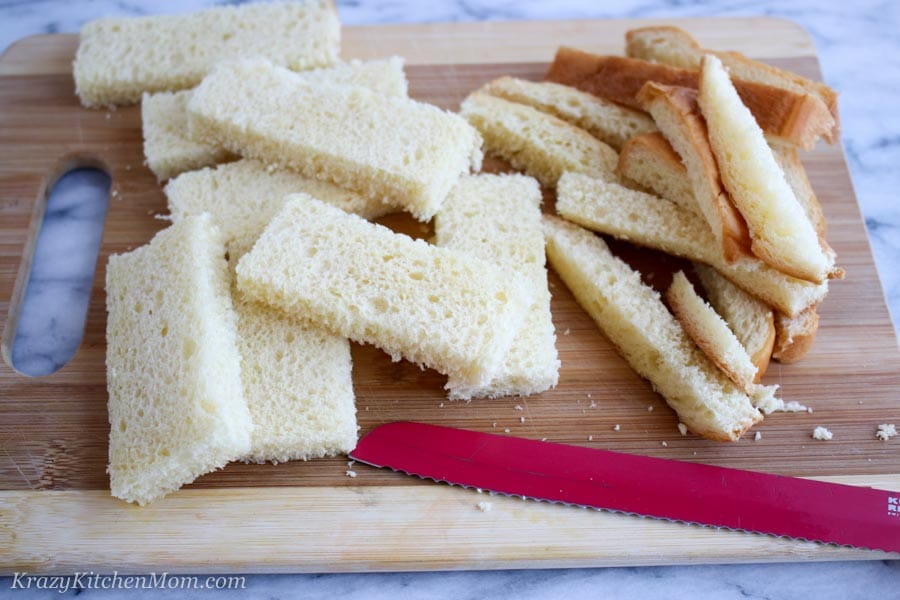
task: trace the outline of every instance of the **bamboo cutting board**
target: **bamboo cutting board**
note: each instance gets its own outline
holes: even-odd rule
[[[496,497],[490,513],[477,510],[478,494],[355,465],[356,478],[346,477],[346,459],[338,458],[276,465],[231,465],[144,509],[110,498],[105,470],[108,428],[105,383],[105,266],[108,256],[143,244],[165,224],[151,215],[165,212],[165,196],[143,163],[139,108],[129,107],[112,112],[83,110],[74,96],[70,68],[77,37],[50,34],[21,40],[0,57],[0,305],[5,363],[0,363],[0,571],[63,572],[89,567],[95,571],[252,572],[503,568],[882,558],[884,554]],[[900,355],[841,148],[820,147],[803,158],[829,221],[829,238],[847,272],[820,309],[822,323],[816,346],[803,362],[792,365],[771,364],[765,382],[781,384],[783,397],[815,407],[814,414],[772,414],[757,428],[763,439],[721,444],[678,434],[675,415],[622,361],[553,273],[550,278],[562,369],[557,389],[534,397],[455,403],[444,400],[442,376],[389,358],[371,347],[353,346],[354,378],[361,433],[390,420],[415,420],[650,455],[900,490],[900,444],[875,440],[878,423],[900,423]],[[110,202],[83,342],[75,357],[56,374],[35,379],[16,373],[7,363],[47,191],[59,175],[75,165],[98,165],[112,176],[114,193]],[[465,94],[504,73],[539,80],[560,42],[598,53],[622,53],[624,31],[651,21],[574,21],[345,27],[344,58],[407,57],[411,96],[455,110]],[[815,78],[821,75],[810,38],[795,25],[782,19],[692,19],[677,22],[710,48],[738,50]],[[675,263],[660,255],[615,244],[616,251],[662,275]],[[388,217],[385,224],[420,235],[428,234],[405,217]],[[834,442],[815,442],[809,434],[819,424],[835,432]]]

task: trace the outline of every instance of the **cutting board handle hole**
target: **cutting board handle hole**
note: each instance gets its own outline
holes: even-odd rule
[[[8,327],[15,327],[12,332],[4,332],[4,346],[9,338],[6,333],[14,333],[11,348],[4,347],[4,357],[18,373],[30,376],[50,375],[65,366],[75,354],[82,341],[103,229],[109,201],[111,179],[102,169],[70,162],[59,176],[48,180],[49,191],[37,200],[45,206],[36,208],[32,231],[38,231],[31,253],[26,252],[23,259],[29,267],[24,294],[14,294],[13,303],[19,298],[19,306],[12,306],[9,314],[19,316],[8,320]]]

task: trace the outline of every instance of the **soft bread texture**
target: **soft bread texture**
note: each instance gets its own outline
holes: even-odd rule
[[[241,376],[254,427],[249,450],[241,459],[252,462],[302,460],[351,452],[357,443],[357,426],[350,346],[347,339],[243,297],[240,293],[235,291],[234,300],[238,316],[238,346],[242,357]]]
[[[647,115],[640,111],[628,108],[571,87],[549,82],[536,82],[505,76],[490,82],[481,88],[483,92],[513,102],[527,105],[543,112],[548,113],[584,130],[618,151],[632,136],[656,131],[657,127]]]
[[[461,175],[481,168],[481,139],[477,131],[459,116],[407,98],[391,97],[357,86],[311,85],[297,74],[262,60],[247,59],[221,64],[198,86],[188,106],[190,133],[193,137],[221,145],[246,157],[259,159],[268,164],[292,168],[309,177],[326,180],[374,199],[391,201],[421,220],[430,219]]]
[[[552,188],[563,173],[567,171],[581,172],[597,177],[609,178],[614,177],[613,173],[618,157],[616,151],[585,131],[554,116],[525,105],[512,102],[481,92],[474,92],[461,105],[460,114],[479,130],[484,138],[486,149],[508,161],[511,165],[528,173],[545,185]]]
[[[678,271],[674,275],[670,286],[665,293],[665,297],[674,314],[688,335],[715,365],[719,367],[741,390],[752,395],[758,370],[752,361],[750,356],[723,318],[706,302],[697,293],[682,271]]]
[[[373,219],[396,210],[392,206],[337,187],[329,183],[304,177],[292,171],[270,169],[258,161],[245,159],[183,174],[170,181],[165,188],[169,210],[174,220],[208,212],[223,232],[230,257],[234,261],[250,250],[269,222],[283,206],[287,195],[294,193],[304,193],[367,219]]]
[[[699,72],[627,57],[595,55],[563,46],[559,48],[545,80],[571,86],[632,108],[640,108],[636,96],[647,80],[663,84],[697,89],[699,83]],[[737,79],[735,83],[739,94],[763,130],[775,140],[810,150],[819,138],[829,133],[834,128],[834,120],[826,105],[815,95],[794,92],[756,82]]]
[[[757,374],[754,381],[758,383],[768,366],[772,354],[775,337],[774,315],[771,308],[736,286],[712,267],[695,263],[694,269],[706,294],[708,301],[715,310],[726,322],[750,357],[751,361],[757,368]]]
[[[187,105],[191,97],[191,90],[183,90],[178,92],[162,92],[151,94],[144,93],[141,103],[141,113],[145,162],[160,182],[165,181],[181,173],[232,160],[237,157],[233,153],[218,145],[194,141],[188,134]]]
[[[833,89],[821,82],[816,82],[791,72],[780,69],[759,61],[753,60],[738,52],[715,52],[705,49],[687,32],[679,28],[671,26],[653,26],[626,32],[626,54],[631,57],[662,63],[685,69],[699,69],[702,58],[705,54],[713,54],[718,57],[733,76],[746,81],[751,81],[799,93],[808,93],[817,95],[827,106],[834,120],[834,127],[825,137],[831,144],[839,140],[839,122],[838,95]]]
[[[741,100],[719,60],[710,54],[703,61],[698,100],[709,130],[709,140],[725,186],[748,225],[754,254],[785,273],[814,282],[824,281],[834,268],[834,262],[822,250],[816,232],[796,198],[753,116]]]
[[[662,134],[657,132],[636,136],[627,142],[620,153],[616,171],[617,175],[625,181],[631,181],[661,197],[678,204],[681,208],[699,215],[699,210],[686,169],[677,153]]]
[[[763,416],[752,405],[749,398],[719,371],[694,344],[663,304],[657,292],[641,282],[640,274],[610,253],[602,239],[588,231],[556,218],[545,216],[544,225],[549,260],[580,304],[635,371],[650,382],[676,412],[680,421],[696,434],[719,441],[735,441]]]
[[[244,391],[255,426],[249,451],[242,459],[255,462],[307,459],[351,451],[355,445],[357,433],[349,344],[347,340],[243,297],[238,291],[232,289],[233,299],[238,316],[238,345],[242,359],[241,371]],[[292,172],[268,170],[256,161],[242,160],[217,167],[183,174],[170,182],[166,189],[173,221],[178,222],[193,215],[208,213],[221,230],[232,266],[251,248],[268,223],[284,204],[286,195],[298,192],[312,194],[346,210],[357,209],[370,215],[384,212],[386,205],[365,199],[324,182],[306,179]]]
[[[556,209],[560,215],[589,229],[678,256],[713,266],[739,287],[788,315],[796,315],[808,307],[820,303],[827,293],[827,282],[816,284],[789,276],[754,258],[743,258],[731,264],[724,262],[714,237],[702,218],[664,199],[615,184],[573,173],[568,173],[559,180]]]
[[[772,357],[779,362],[786,364],[798,361],[805,357],[813,345],[819,324],[819,317],[816,306],[812,306],[798,315],[792,317],[782,314],[775,314],[775,324],[776,338]]]
[[[485,386],[492,380],[534,300],[522,276],[505,272],[499,267],[459,251],[431,246],[304,195],[291,196],[250,251],[237,266],[237,282],[242,294],[301,318],[314,321],[338,335],[379,346],[397,360],[403,357],[413,362],[431,367],[469,386]]]
[[[107,376],[110,429],[109,452],[110,490],[115,497],[145,505],[208,472],[222,467],[228,462],[242,457],[250,448],[252,425],[240,378],[241,361],[236,340],[236,318],[229,291],[229,278],[222,237],[208,215],[188,218],[158,233],[149,244],[125,254],[111,256],[107,268]]]
[[[77,94],[85,107],[136,103],[144,92],[176,91],[196,86],[218,61],[244,56],[259,56],[294,70],[299,70],[328,66],[337,59],[340,41],[340,23],[333,5],[329,0],[310,0],[305,2],[269,2],[230,7],[217,7],[186,15],[130,18],[106,18],[87,23],[82,29],[73,68]]]
[[[707,135],[707,126],[698,106],[696,90],[647,82],[638,95],[638,101],[653,117],[657,125],[680,157],[685,166],[695,202],[719,243],[724,259],[731,262],[750,253],[750,236],[746,224],[722,184],[717,165]]]
[[[525,396],[545,391],[557,384],[560,364],[555,343],[556,335],[551,315],[540,207],[542,196],[537,180],[521,175],[485,175],[463,177],[451,193],[434,219],[435,245],[468,253],[500,266],[505,272],[520,272],[533,291],[534,301],[529,308],[523,324],[492,381],[484,387],[473,388],[451,378],[446,382],[452,399],[514,395]]]
[[[191,96],[190,89],[174,93],[164,92],[144,95],[141,103],[144,149],[147,165],[161,182],[182,173],[217,164],[235,158],[233,154],[219,145],[196,141],[189,136],[187,106]],[[393,57],[388,59],[369,61],[353,61],[328,68],[305,71],[297,74],[307,82],[316,85],[358,85],[389,96],[406,97],[408,85],[403,69],[403,58]]]

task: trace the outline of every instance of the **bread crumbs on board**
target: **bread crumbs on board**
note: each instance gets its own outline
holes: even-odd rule
[[[876,438],[882,441],[887,441],[891,438],[897,436],[898,434],[895,424],[880,424],[875,435]]]
[[[822,426],[816,426],[812,434],[812,437],[817,440],[824,441],[828,441],[833,439],[833,433],[826,428]]]

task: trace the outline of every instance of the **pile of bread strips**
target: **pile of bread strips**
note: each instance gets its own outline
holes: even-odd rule
[[[549,260],[576,298],[632,367],[655,387],[690,431],[714,440],[736,440],[766,412],[804,409],[799,403],[776,399],[774,386],[759,385],[771,357],[786,363],[801,359],[810,348],[818,326],[817,307],[827,293],[829,279],[844,277],[825,238],[825,220],[798,156],[798,149],[810,149],[820,137],[833,143],[839,136],[836,93],[826,86],[734,53],[705,51],[688,33],[673,27],[647,27],[626,33],[626,56],[600,56],[561,46],[542,83],[502,77],[486,84],[462,102],[461,113],[483,134],[487,149],[555,190],[557,216],[543,217]],[[596,232],[694,261],[693,273],[676,272],[662,302],[659,293],[642,282],[640,274],[614,255]]]
[[[340,62],[340,22],[330,1],[309,0],[216,8],[184,16],[100,20],[84,26],[74,66],[77,93],[86,108],[141,102],[146,163],[164,185],[172,224],[142,247],[110,258],[107,269],[107,360],[110,426],[109,470],[112,495],[142,506],[231,461],[276,462],[346,453],[356,445],[357,429],[349,340],[375,345],[396,360],[404,359],[446,374],[448,397],[463,400],[538,393],[556,386],[560,371],[546,270],[547,256],[581,303],[633,367],[663,395],[689,430],[712,439],[735,440],[766,412],[786,406],[758,382],[771,355],[786,361],[801,356],[815,332],[815,310],[837,270],[818,208],[794,149],[837,134],[835,119],[808,82],[733,55],[721,55],[731,70],[746,64],[748,87],[762,116],[749,113],[721,63],[675,29],[631,32],[629,48],[655,48],[654,60],[696,52],[696,61],[682,69],[641,60],[591,56],[562,48],[544,84],[502,77],[469,96],[457,115],[409,98],[402,58]],[[639,274],[611,254],[601,238],[580,226],[694,259],[710,307],[681,274],[666,295],[675,318]],[[398,210],[435,225],[433,241],[416,240],[370,221]],[[526,173],[480,174],[484,147]],[[556,209],[566,220],[541,214],[542,186],[557,193]],[[607,59],[626,62],[614,69],[603,67]]]
[[[448,395],[455,399],[534,394],[556,386],[560,366],[550,308],[538,181],[523,175],[480,175],[483,138],[460,116],[409,98],[402,58],[344,62],[339,60],[340,23],[331,2],[311,0],[216,8],[184,16],[100,20],[84,26],[74,66],[77,94],[87,108],[141,102],[146,163],[165,186],[172,224],[143,247],[110,258],[107,269],[107,361],[110,423],[109,472],[112,495],[144,506],[228,461],[275,462],[347,453],[356,446],[357,431],[349,340],[376,345],[396,360],[405,359],[446,374]],[[434,223],[435,243],[414,239],[368,221],[397,210]]]

